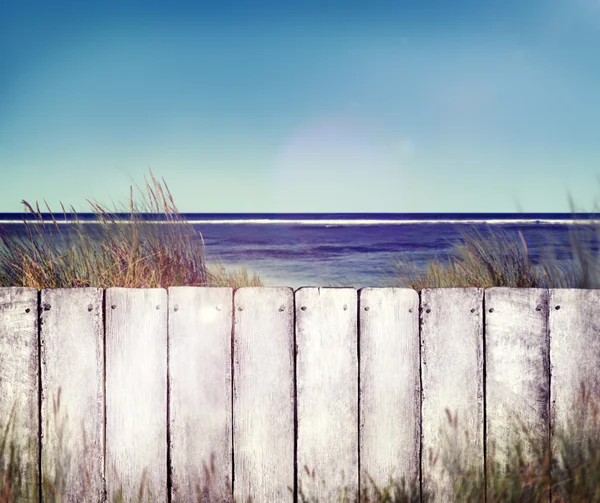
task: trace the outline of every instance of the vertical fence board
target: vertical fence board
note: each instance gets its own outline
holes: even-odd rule
[[[253,501],[292,501],[293,495],[289,488],[294,488],[294,372],[293,291],[289,288],[240,288],[235,292],[234,301],[235,328],[234,333],[233,406],[234,493],[235,501],[246,502],[250,496]]]
[[[3,473],[8,469],[10,449],[9,445],[12,440],[22,458],[18,469],[20,482],[12,491],[20,501],[29,502],[38,501],[38,490],[39,478],[38,473],[39,451],[38,445],[39,425],[38,395],[39,389],[38,316],[38,303],[37,290],[29,288],[0,288],[0,435],[7,436],[5,448],[0,454],[0,469]],[[9,420],[11,426],[7,431]]]
[[[507,463],[514,467],[517,442],[524,441],[527,431],[527,441],[523,445],[523,455],[526,462],[537,463],[529,439],[547,448],[549,431],[549,342],[547,328],[547,313],[548,291],[544,289],[528,288],[487,288],[485,294],[486,374],[486,388],[487,454],[488,488],[493,482],[493,477],[501,476]]]
[[[421,293],[422,395],[422,466],[423,490],[433,494],[437,501],[454,501],[453,486],[457,474],[451,469],[459,463],[482,474],[484,466],[483,431],[484,414],[483,403],[483,335],[482,312],[483,290],[478,288],[446,288],[442,289],[423,289]]]
[[[173,502],[210,501],[230,501],[232,476],[232,396],[231,383],[232,288],[175,287],[169,289],[169,370],[170,434]]]
[[[382,487],[389,483],[390,479],[398,480],[402,478],[419,488],[420,438],[420,384],[419,299],[416,290],[395,288],[362,288],[359,293],[360,416],[360,443],[361,487],[369,487],[368,474],[377,486]]]
[[[112,288],[106,291],[106,476],[107,495],[110,500],[121,489],[124,500],[136,500],[141,483],[145,484],[144,501],[165,501],[167,490],[167,430],[166,426],[167,392],[167,292],[162,289],[134,289]]]
[[[352,496],[358,488],[358,384],[357,293],[355,289],[345,288],[301,288],[296,293],[297,392],[298,424],[297,456],[298,462],[298,482],[305,495],[315,496],[320,501],[336,500],[338,488],[347,487]],[[305,472],[305,466],[315,473],[315,480]]]
[[[42,415],[42,477],[63,494],[66,501],[101,501],[104,491],[104,401],[103,397],[104,359],[104,349],[102,317],[102,290],[95,288],[42,290],[41,334],[40,349],[41,353]],[[43,501],[54,501],[54,494],[50,492],[49,486],[44,486]]]
[[[568,433],[571,447],[579,446],[579,452],[587,456],[589,461],[597,452],[585,452],[588,438],[597,439],[600,423],[600,320],[598,313],[600,306],[600,290],[562,289],[551,289],[549,296],[549,316],[551,379],[551,440],[554,457],[561,452],[565,433]],[[562,473],[562,466],[556,464],[553,468],[553,477],[564,479],[568,474]]]

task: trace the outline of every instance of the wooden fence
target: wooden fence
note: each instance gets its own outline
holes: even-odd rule
[[[452,481],[440,464],[430,462],[444,444],[449,424],[457,420],[453,438],[463,459],[482,472],[493,445],[500,456],[508,455],[515,412],[540,439],[552,441],[552,432],[568,419],[582,380],[597,386],[600,375],[600,295],[598,290],[478,288],[425,289],[421,293],[397,288],[302,288],[294,292],[291,288],[212,288],[178,287],[169,289],[54,289],[0,288],[0,426],[4,432],[11,416],[15,441],[25,449],[22,466],[30,501],[51,500],[51,490],[39,490],[40,475],[65,494],[63,501],[100,501],[120,491],[125,501],[136,498],[141,481],[145,479],[150,501],[197,502],[196,490],[209,491],[213,501],[229,501],[231,489],[236,501],[274,502],[295,501],[299,486],[323,502],[332,500],[342,485],[354,491],[367,482],[367,473],[380,486],[393,477],[416,481],[443,501],[449,501]]]

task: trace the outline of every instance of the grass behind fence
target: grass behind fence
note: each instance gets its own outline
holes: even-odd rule
[[[81,221],[72,207],[70,213],[75,223],[67,226],[59,224],[49,206],[44,203],[52,221],[44,220],[39,204],[23,203],[34,221],[24,221],[25,233],[0,229],[0,286],[13,286],[38,288],[91,287],[107,288],[112,287],[147,288],[177,286],[227,286],[235,288],[243,286],[263,286],[257,275],[250,276],[244,268],[230,271],[220,264],[207,264],[202,236],[179,212],[165,181],[159,182],[151,172],[143,190],[135,186],[138,199],[134,198],[134,186],[130,190],[129,207],[112,211],[97,202],[88,201],[98,224],[87,224]],[[165,224],[150,223],[142,217],[145,212],[162,217]],[[116,215],[117,211],[128,215],[125,219]],[[62,205],[63,215],[67,217],[66,209]]]
[[[427,264],[424,272],[419,272],[417,266],[401,254],[394,264],[394,273],[383,280],[386,286],[408,287],[419,291],[426,288],[469,287],[558,288],[600,288],[600,254],[593,249],[600,245],[600,225],[596,222],[579,227],[571,226],[568,231],[570,259],[566,261],[559,261],[556,256],[556,244],[551,243],[543,250],[543,254],[537,261],[533,259],[522,232],[510,233],[500,228],[495,230],[490,225],[486,236],[474,227],[469,231],[460,231],[462,241],[455,242],[451,251],[443,262],[438,256]]]
[[[68,226],[60,226],[46,203],[45,208],[52,216],[50,222],[43,219],[39,204],[22,201],[34,221],[24,221],[25,234],[0,228],[0,286],[51,288],[90,286],[105,288],[116,286],[138,288],[181,286],[226,286],[236,288],[247,286],[263,286],[257,274],[250,276],[245,268],[230,271],[221,264],[207,264],[203,236],[182,216],[164,179],[160,182],[151,172],[143,188],[131,186],[128,206],[111,210],[97,202],[88,201],[99,224],[94,225],[82,223],[72,207],[70,213],[75,222]],[[600,288],[600,257],[593,249],[600,241],[600,226],[596,223],[580,228],[570,227],[569,234],[571,261],[559,263],[556,259],[552,242],[544,249],[545,255],[535,262],[522,233],[513,234],[488,227],[488,235],[484,236],[475,228],[461,232],[462,241],[456,242],[444,261],[438,257],[428,263],[423,273],[401,253],[393,265],[393,273],[382,279],[383,286],[396,286],[416,289],[448,287],[481,287]],[[351,285],[359,280],[350,272],[348,278],[331,278],[324,283],[339,285]],[[152,224],[143,218],[144,212],[160,216],[167,225]],[[126,213],[127,225],[117,214]],[[573,215],[576,208],[570,200]]]

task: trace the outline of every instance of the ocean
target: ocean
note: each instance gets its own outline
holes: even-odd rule
[[[209,214],[187,213],[183,215],[202,236],[206,246],[206,254],[208,262],[219,262],[228,267],[246,267],[250,273],[256,272],[267,286],[286,286],[297,288],[304,286],[385,286],[393,279],[395,272],[394,264],[399,258],[415,265],[417,271],[423,271],[428,262],[436,258],[444,262],[456,244],[462,241],[462,233],[476,230],[485,236],[491,231],[504,230],[516,240],[521,230],[534,263],[550,252],[559,262],[571,259],[569,231],[589,231],[588,239],[594,252],[598,250],[595,231],[600,221],[600,214],[582,213],[412,213],[313,214]],[[23,230],[23,218],[31,219],[30,214],[0,213],[0,227],[6,232]],[[95,214],[78,214],[80,221],[93,225],[95,221]],[[68,216],[57,218],[61,225],[70,225]],[[145,215],[148,221],[161,220],[155,216]]]

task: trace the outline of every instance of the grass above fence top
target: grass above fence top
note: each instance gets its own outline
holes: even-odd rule
[[[34,206],[23,200],[24,207],[35,217],[33,222],[25,220],[25,234],[0,230],[0,286],[13,286],[43,288],[85,287],[89,286],[105,288],[114,287],[149,288],[183,285],[196,286],[263,286],[257,275],[250,277],[245,269],[229,271],[219,264],[211,265],[206,264],[203,238],[179,212],[165,181],[159,182],[150,171],[150,180],[145,179],[145,189],[135,186],[140,201],[134,200],[134,186],[130,187],[130,196],[127,221],[130,225],[118,225],[123,221],[106,207],[94,201],[88,201],[99,225],[83,225],[72,207],[69,215],[75,220],[72,225],[62,227],[58,225],[54,215],[46,203],[46,207],[52,216],[52,222],[44,221],[38,202]],[[153,225],[142,218],[143,213],[160,214],[169,225]]]
[[[128,207],[117,208],[112,211],[100,203],[87,200],[99,224],[83,226],[72,207],[68,215],[75,222],[68,226],[59,226],[48,204],[44,203],[52,218],[51,222],[44,220],[39,204],[21,201],[34,220],[24,220],[25,233],[0,228],[0,287],[12,286],[37,288],[96,287],[104,288],[115,287],[145,288],[179,286],[223,286],[237,288],[247,286],[263,286],[257,274],[250,276],[245,268],[230,270],[219,264],[207,264],[203,238],[181,214],[164,179],[158,180],[151,171],[142,189],[137,185],[131,186]],[[543,257],[534,262],[522,233],[511,234],[502,230],[493,231],[489,226],[489,236],[484,236],[476,230],[461,232],[462,242],[454,242],[452,250],[443,261],[438,256],[421,272],[401,254],[393,265],[393,271],[382,278],[380,286],[408,287],[419,291],[425,288],[466,287],[573,288],[600,288],[600,258],[593,250],[600,240],[600,224],[588,224],[585,229],[569,228],[571,260],[561,263],[555,259],[555,249],[550,243]],[[143,219],[144,212],[159,215],[168,225],[155,225]],[[322,284],[350,286],[353,282],[342,278],[334,278]],[[128,225],[121,225],[124,220],[118,212],[127,214]],[[576,209],[570,200],[573,214]],[[61,204],[63,215],[68,216]]]

